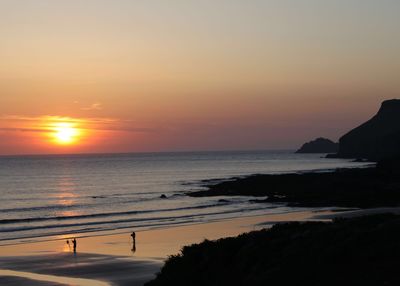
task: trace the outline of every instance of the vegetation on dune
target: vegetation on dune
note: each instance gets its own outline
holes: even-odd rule
[[[331,223],[315,222],[278,224],[267,230],[256,231],[244,234],[234,238],[226,238],[215,241],[205,241],[199,244],[184,247],[179,255],[170,257],[155,280],[148,282],[145,286],[180,285],[317,285],[361,285],[365,286],[374,285],[400,285],[400,275],[398,275],[398,262],[400,255],[400,216],[386,214],[349,219],[336,220]]]

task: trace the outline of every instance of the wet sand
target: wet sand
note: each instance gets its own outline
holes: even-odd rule
[[[337,218],[351,218],[370,215],[389,213],[396,214],[400,214],[400,207],[387,207],[383,208],[361,209],[350,209],[346,211],[342,212],[332,212],[317,214],[314,217],[314,219],[321,220],[331,220]]]
[[[310,211],[262,216],[245,217],[202,224],[197,224],[136,232],[136,251],[132,251],[133,244],[129,232],[111,234],[85,237],[77,237],[77,250],[76,254],[66,242],[67,237],[57,237],[47,241],[0,246],[0,277],[1,285],[57,285],[78,285],[82,286],[93,285],[143,285],[143,283],[152,279],[162,266],[165,259],[170,255],[178,253],[183,246],[201,242],[205,239],[211,240],[231,236],[235,236],[241,233],[262,228],[269,223],[298,220],[310,220],[315,214]]]
[[[79,253],[61,253],[55,254],[29,256],[7,257],[0,259],[0,267],[8,270],[0,270],[0,275],[20,277],[33,280],[37,282],[42,281],[47,283],[61,283],[61,285],[98,286],[121,285],[140,285],[152,278],[162,265],[161,261],[156,261],[97,254]],[[8,285],[6,280],[3,285]]]
[[[7,272],[5,272],[1,274],[5,276],[0,276],[0,285],[17,286],[25,285],[34,286],[68,286],[67,284],[63,284],[54,282],[49,282],[31,279],[18,276],[14,276]],[[6,276],[6,275],[10,275],[11,276]]]

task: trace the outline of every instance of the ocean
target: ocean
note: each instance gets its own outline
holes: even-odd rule
[[[186,192],[202,189],[204,180],[222,180],[235,176],[243,176],[251,174],[267,174],[291,172],[331,170],[340,167],[357,167],[363,164],[337,159],[323,159],[321,154],[295,154],[291,151],[257,151],[241,152],[232,152],[142,153],[129,154],[63,155],[29,156],[0,156],[0,245],[45,239],[54,239],[67,235],[89,235],[94,232],[140,230],[186,224],[199,223],[249,215],[291,212],[297,210],[283,205],[250,203],[248,197],[213,197],[195,198],[185,195]]]

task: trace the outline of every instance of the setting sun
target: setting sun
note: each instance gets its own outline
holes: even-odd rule
[[[79,131],[72,124],[68,123],[58,123],[56,127],[55,128],[55,135],[54,133],[55,141],[59,144],[70,144],[76,141],[79,134]]]

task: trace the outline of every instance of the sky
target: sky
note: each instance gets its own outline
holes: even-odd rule
[[[90,0],[0,0],[0,154],[20,154],[177,151],[210,150],[294,149],[306,141],[322,136],[335,140],[376,113],[382,100],[400,97],[400,36],[400,1],[394,0],[245,0],[204,0],[200,1],[174,0],[164,1]]]

